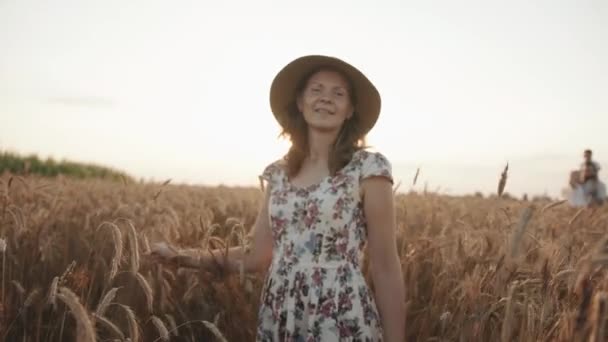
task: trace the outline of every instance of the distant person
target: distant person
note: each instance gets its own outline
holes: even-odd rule
[[[252,246],[246,257],[241,247],[231,248],[226,259],[221,256],[223,252],[216,253],[227,270],[238,272],[241,260],[245,270],[267,272],[258,314],[257,341],[376,341],[405,342],[405,297],[404,283],[395,237],[396,222],[392,189],[393,182],[391,164],[384,155],[363,149],[364,138],[374,125],[380,113],[381,99],[375,87],[362,72],[340,59],[324,56],[305,56],[290,62],[275,77],[270,90],[270,104],[273,114],[292,144],[287,154],[264,169],[261,176],[266,182],[266,196],[252,231]],[[176,262],[186,267],[214,269],[213,255],[202,251],[198,257],[162,244],[153,247],[152,256],[163,262]],[[376,292],[372,292],[365,279],[361,266],[362,248],[368,244],[372,278]]]
[[[571,172],[570,177],[570,184],[572,191],[568,193],[569,200],[574,206],[597,205],[602,204],[606,198],[606,191],[605,186],[600,180],[599,176],[600,166],[597,162],[593,160],[593,152],[588,148],[583,154],[584,160],[580,165],[579,169]]]
[[[588,149],[584,151],[584,160],[581,164],[580,169],[581,183],[588,183],[586,182],[597,183],[600,169],[600,165],[591,158],[593,158],[592,151]]]
[[[601,186],[599,178],[600,165],[593,160],[592,150],[588,149],[584,151],[584,160],[581,164],[580,168],[579,173],[581,179],[580,182],[582,185],[586,195],[589,196],[590,200],[600,205],[603,201],[603,197],[601,191]]]

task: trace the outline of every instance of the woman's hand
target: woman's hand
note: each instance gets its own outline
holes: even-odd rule
[[[150,255],[152,261],[167,265],[176,265],[179,254],[177,250],[172,246],[164,242],[160,242],[152,245]]]

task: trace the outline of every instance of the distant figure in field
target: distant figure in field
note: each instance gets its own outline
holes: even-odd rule
[[[575,206],[580,206],[599,205],[603,203],[606,198],[606,191],[605,184],[602,183],[599,178],[600,165],[592,159],[592,151],[588,149],[584,151],[584,160],[581,164],[578,170],[572,171],[570,175],[570,179],[569,183],[571,188],[567,196],[570,203]]]

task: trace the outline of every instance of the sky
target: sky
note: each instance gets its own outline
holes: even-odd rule
[[[608,2],[604,0],[538,1],[317,1],[184,1],[0,0],[0,149],[60,159],[97,163],[125,171],[138,178],[193,184],[257,185],[262,169],[285,153],[289,143],[278,138],[280,130],[270,111],[268,97],[271,80],[286,63],[302,55],[322,54],[340,57],[361,69],[379,89],[383,100],[380,118],[367,141],[392,162],[395,180],[407,191],[418,166],[421,171],[416,189],[427,188],[455,195],[476,192],[493,193],[505,163],[511,165],[506,191],[518,196],[524,193],[559,196],[570,170],[579,166],[584,148],[592,148],[599,163],[608,165],[608,62]]]

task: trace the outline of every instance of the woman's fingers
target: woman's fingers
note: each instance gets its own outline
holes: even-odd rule
[[[176,248],[173,248],[164,242],[159,242],[161,243],[155,243],[151,248],[151,253],[156,253],[154,254],[160,255],[164,257],[172,257],[178,254],[177,253],[175,249]]]
[[[153,243],[148,254],[151,262],[156,263],[162,264],[166,266],[173,267],[179,267],[179,263],[178,258],[180,254],[176,248],[164,242]]]
[[[159,264],[167,266],[175,265],[175,263],[174,258],[166,256],[158,255],[154,255],[150,254],[150,261],[153,263]]]

